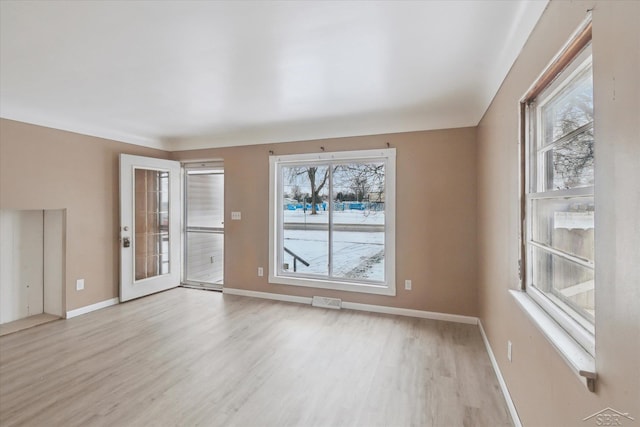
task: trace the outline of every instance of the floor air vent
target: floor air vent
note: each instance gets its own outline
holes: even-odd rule
[[[329,308],[334,309],[341,309],[341,300],[336,298],[322,297],[318,296],[314,296],[312,300],[312,306],[317,307]]]

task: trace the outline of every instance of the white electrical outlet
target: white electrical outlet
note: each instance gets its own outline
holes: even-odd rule
[[[405,290],[411,290],[412,288],[412,281],[410,280],[405,280]]]
[[[507,356],[509,361],[511,362],[512,360],[512,342],[509,340],[507,344]]]
[[[78,279],[76,282],[76,290],[78,291],[83,290],[85,285],[84,280],[85,279]]]
[[[231,212],[231,219],[234,220],[241,220],[241,212]]]
[[[257,275],[260,277],[262,277],[264,274],[263,267],[258,267],[257,271]]]

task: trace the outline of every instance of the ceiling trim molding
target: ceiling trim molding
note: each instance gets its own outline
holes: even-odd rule
[[[138,135],[129,134],[112,130],[102,129],[97,127],[74,124],[63,121],[38,118],[34,118],[26,114],[7,114],[4,110],[0,118],[53,129],[68,132],[129,144],[141,146],[165,151],[169,151],[167,142],[162,140],[145,138]]]

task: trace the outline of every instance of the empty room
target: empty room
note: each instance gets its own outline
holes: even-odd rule
[[[0,426],[35,426],[640,426],[640,0],[235,1],[34,1],[0,0]]]

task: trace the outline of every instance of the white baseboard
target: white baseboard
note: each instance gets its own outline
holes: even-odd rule
[[[512,419],[515,427],[522,427],[522,424],[518,415],[517,410],[511,397],[506,384],[500,370],[491,347],[481,322],[478,318],[478,324],[480,331],[483,340],[492,365],[498,380],[502,392],[504,396]]]
[[[384,306],[365,304],[343,301],[342,308],[347,309],[387,314],[447,321],[459,323],[473,324],[477,324],[477,318],[475,317],[426,311]],[[224,287],[223,293],[235,295],[246,296],[267,299],[305,304],[311,304],[313,298],[307,297],[303,297],[272,293],[245,290],[241,289]]]
[[[114,305],[119,304],[119,298],[113,298],[108,300],[107,300],[90,305],[86,306],[66,312],[66,319],[68,319],[82,315],[97,310],[108,307]]]
[[[385,306],[356,303],[343,301],[342,306],[345,309],[357,310],[364,311],[387,314],[421,318],[446,321],[458,323],[472,324],[476,325],[478,320],[476,317],[451,314],[410,309]]]
[[[253,297],[258,298],[274,300],[288,302],[292,302],[304,304],[311,304],[313,298],[307,297],[303,297],[281,294],[269,293],[265,292],[253,291],[241,289],[223,287],[223,293],[226,294]]]

